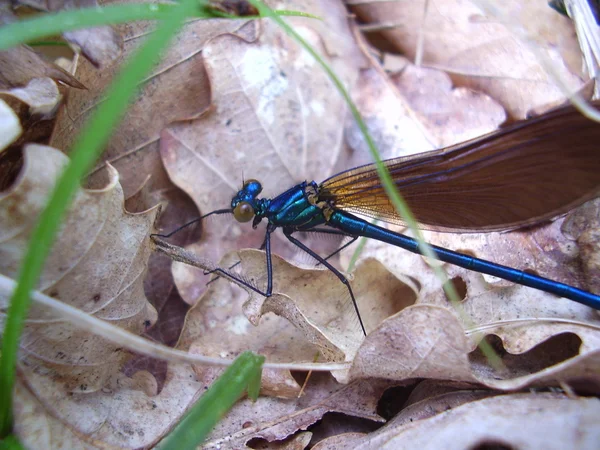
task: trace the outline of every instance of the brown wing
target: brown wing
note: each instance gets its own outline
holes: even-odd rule
[[[419,222],[426,228],[447,231],[484,231],[504,230],[529,225],[558,216],[600,193],[600,124],[584,117],[572,107],[565,107],[532,119],[514,124],[498,131],[465,143],[415,156],[392,159],[384,162],[403,197]],[[330,178],[321,184],[319,199],[329,201],[337,208],[394,223],[403,223],[385,193],[373,163],[347,171]]]

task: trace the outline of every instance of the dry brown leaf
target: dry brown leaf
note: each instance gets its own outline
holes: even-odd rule
[[[259,327],[252,326],[242,311],[242,304],[246,296],[245,292],[230,283],[221,280],[212,283],[205,295],[187,314],[178,348],[207,356],[234,358],[247,349],[265,355],[270,361],[291,362],[300,360],[311,361],[319,354],[319,349],[306,342],[299,331],[289,325],[285,319],[271,315],[264,318]],[[264,370],[261,385],[261,394],[293,398],[300,392],[300,387],[288,371]],[[222,373],[223,369],[196,365],[195,369],[198,379],[210,384]]]
[[[18,139],[22,132],[22,129],[19,118],[15,113],[15,112],[4,100],[0,99],[0,153],[13,142]],[[5,179],[6,174],[13,173],[13,171],[9,169],[3,164],[0,168],[0,185],[4,186],[11,182]]]
[[[68,31],[63,34],[64,39],[80,49],[83,54],[96,66],[105,66],[109,65],[121,55],[123,44],[122,37],[109,26],[97,26],[99,27]],[[26,5],[41,11],[54,12],[79,8],[91,8],[99,6],[97,0],[54,0],[50,1],[40,0],[19,0],[12,3]],[[102,3],[107,4],[118,2],[111,0]]]
[[[362,72],[355,91],[355,100],[383,159],[410,155],[464,141],[495,130],[505,119],[505,114],[501,106],[487,96],[470,91],[465,88],[453,88],[449,77],[443,72],[431,69],[425,69],[406,64],[403,70],[390,78],[372,61],[375,66]],[[358,125],[352,120],[347,123],[345,132],[348,143],[354,151],[351,160],[339,170],[372,162],[371,156]]]
[[[436,137],[429,132],[411,107],[383,72],[376,67],[363,70],[354,92],[355,101],[366,123],[378,149],[383,159],[410,155],[433,149],[437,146]],[[346,123],[345,138],[353,151],[352,158],[343,169],[368,163],[372,161],[367,145],[357,124],[351,119]]]
[[[69,86],[80,89],[85,89],[85,86],[70,74],[58,66],[44,59],[28,47],[24,46],[21,46],[0,52],[0,88],[5,89],[9,89],[13,87],[21,87],[25,86],[33,79],[46,77],[63,83]]]
[[[131,331],[140,334],[156,320],[156,312],[146,301],[143,291],[143,279],[150,250],[147,239],[156,215],[156,210],[136,215],[127,214],[123,209],[123,198],[116,171],[109,167],[109,180],[104,189],[92,191],[80,191],[56,241],[37,288],[55,298]],[[122,350],[64,321],[49,310],[37,306],[31,312],[21,342],[24,357],[31,369],[40,364],[46,366],[49,376],[73,391],[93,391],[102,388],[110,377],[119,370],[119,363],[125,356]],[[51,188],[67,162],[67,158],[57,150],[44,146],[30,145],[25,148],[22,170],[15,182],[10,186],[5,186],[0,201],[0,217],[2,222],[0,238],[0,271],[9,278],[16,278],[31,231]],[[3,298],[4,310],[7,299]]]
[[[289,438],[282,441],[269,442],[265,441],[256,442],[252,442],[252,446],[251,448],[259,450],[301,450],[307,447],[310,442],[312,437],[312,433],[308,432],[301,432],[294,435]]]
[[[489,398],[468,403],[426,419],[399,426],[391,422],[379,430],[351,443],[355,448],[368,449],[456,449],[475,448],[483,446],[500,446],[508,448],[533,448],[556,449],[568,448],[581,449],[595,449],[600,437],[598,415],[600,411],[600,401],[595,398],[580,398],[572,399],[560,394],[518,394]]]
[[[252,25],[245,25],[242,21],[196,20],[189,23],[178,36],[178,40],[165,55],[160,63],[149,76],[137,99],[130,107],[126,116],[114,133],[97,167],[101,172],[104,161],[110,161],[119,171],[126,196],[136,192],[150,174],[149,190],[160,198],[160,190],[173,188],[164,171],[158,152],[160,131],[170,123],[196,116],[210,105],[210,91],[201,54],[205,43],[218,34],[239,32],[251,39],[255,32]],[[73,91],[58,116],[56,127],[51,144],[59,148],[69,149],[79,129],[99,102],[103,100],[104,92],[119,69],[119,64],[98,69],[81,57],[74,75],[88,87],[88,91]],[[125,43],[123,58],[132,53],[153,29],[153,23],[141,22],[115,27]]]
[[[477,352],[473,353],[477,340],[473,341],[466,336],[462,325],[452,310],[439,306],[422,304],[409,307],[385,321],[366,338],[358,352],[350,372],[351,379],[370,377],[404,380],[414,378],[436,378],[479,383],[494,389],[511,390],[534,385],[557,385],[563,382],[584,380],[588,383],[597,383],[599,379],[600,352],[598,346],[600,325],[590,319],[586,322],[560,318],[560,312],[555,313],[555,317],[526,319],[527,314],[524,310],[522,319],[491,322],[489,327],[481,327],[480,334],[493,334],[501,337],[505,352],[501,356],[502,367],[494,368],[493,363]],[[533,304],[541,299],[529,295],[521,297]],[[504,311],[499,306],[485,302],[494,311]],[[466,314],[470,313],[467,302],[465,306]],[[475,333],[471,333],[474,339],[481,338]],[[550,337],[559,335],[554,342]]]
[[[356,443],[362,441],[362,439],[365,435],[365,433],[343,433],[323,440],[316,444],[312,449],[315,450],[344,450],[350,448],[356,448]]]
[[[566,97],[554,83],[528,47],[518,39],[513,30],[507,28],[495,18],[486,16],[473,2],[454,0],[391,2],[345,0],[369,26],[380,25],[389,27],[381,32],[398,51],[414,60],[420,47],[422,50],[422,64],[427,67],[439,68],[448,72],[457,86],[465,87],[487,94],[503,105],[511,117],[518,119],[525,118],[528,111],[541,105],[553,103]],[[494,2],[494,6],[508,16],[513,25],[527,27],[531,38],[553,63],[571,91],[578,90],[582,85],[583,78],[581,56],[572,23],[549,7],[546,1],[534,1],[524,2],[513,0],[501,2]]]
[[[260,438],[270,442],[282,440],[299,430],[304,430],[317,421],[327,412],[337,412],[378,422],[384,421],[376,412],[377,402],[382,393],[391,384],[385,381],[365,380],[351,383],[345,386],[338,384],[327,374],[313,374],[309,381],[302,397],[295,400],[287,400],[265,397],[261,397],[254,403],[248,400],[237,403],[211,433],[203,448],[243,448],[252,439]]]
[[[123,208],[123,196],[116,171],[109,167],[107,183],[103,189],[79,191],[57,238],[36,289],[79,309],[140,335],[156,321],[156,312],[143,295],[143,280],[150,251],[148,237],[157,213],[156,209],[138,214],[128,214]],[[103,397],[104,404],[108,406],[114,394],[108,395],[116,387],[128,387],[142,391],[156,391],[156,382],[150,377],[127,378],[118,372],[127,355],[122,349],[66,321],[50,309],[34,305],[30,312],[21,341],[20,380],[34,397],[36,422],[41,420],[39,414],[48,417],[48,428],[67,426],[76,436],[91,431],[79,422],[90,418],[82,404],[87,395]],[[0,200],[0,269],[4,275],[15,279],[32,229],[52,187],[67,163],[67,158],[55,148],[29,144],[24,149],[22,167],[11,185],[4,185]],[[2,296],[2,308],[4,316],[8,299]],[[25,440],[37,437],[33,434],[23,433]],[[17,409],[27,407],[16,400]]]
[[[50,78],[34,78],[23,88],[15,88],[0,91],[0,96],[10,104],[15,111],[19,111],[18,102],[27,105],[27,109],[22,112],[21,116],[28,115],[45,116],[50,114],[54,111],[62,97],[55,82]]]
[[[178,347],[209,356],[234,357],[246,349],[265,355],[270,362],[350,361],[363,337],[345,286],[328,270],[311,270],[298,268],[275,256],[273,260],[273,267],[277,274],[274,286],[275,295],[267,299],[250,291],[250,299],[242,305],[246,296],[241,290],[223,280],[214,282],[188,314]],[[370,330],[386,317],[415,301],[415,286],[400,282],[375,260],[363,262],[353,286],[354,291],[362,311],[365,324]],[[260,393],[282,397],[296,396],[300,388],[288,372],[264,370]],[[247,281],[259,285],[265,283],[266,273],[263,253],[255,250],[239,251],[242,274]],[[201,367],[196,368],[198,378],[211,383],[223,370]],[[194,276],[185,265],[175,264],[176,279],[185,282],[185,275]],[[343,381],[348,376],[343,372],[336,372],[335,377]],[[378,289],[373,289],[373,279],[380,283]],[[381,295],[376,301],[371,294],[375,291]],[[227,266],[229,260],[223,260],[220,264]]]
[[[421,122],[431,135],[435,136],[439,147],[445,147],[475,138],[497,129],[507,119],[503,107],[487,95],[462,87],[453,88],[451,78],[444,72],[433,69],[429,69],[407,64],[402,71],[391,76],[392,82],[411,106],[418,114]]]
[[[146,381],[141,377],[133,379],[121,376],[118,388],[106,388],[102,390],[83,394],[67,392],[55,386],[47,387],[45,376],[33,373],[28,379],[28,386],[18,386],[15,404],[16,431],[22,443],[28,448],[128,448],[151,448],[171,430],[187,409],[208,387],[198,382],[189,366],[171,364],[163,390],[157,395],[150,396],[144,390]]]

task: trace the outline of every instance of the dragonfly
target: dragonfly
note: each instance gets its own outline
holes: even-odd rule
[[[600,194],[600,154],[598,150],[600,124],[584,117],[572,107],[563,107],[529,120],[514,123],[497,131],[457,145],[412,156],[395,158],[383,161],[399,191],[422,229],[449,232],[484,232],[512,230],[549,221]],[[329,262],[329,258],[362,236],[384,242],[418,254],[424,254],[424,249],[417,239],[390,230],[364,219],[371,218],[394,224],[405,224],[388,198],[374,164],[368,164],[339,173],[320,183],[305,180],[273,198],[260,198],[262,184],[256,179],[247,179],[231,201],[230,207],[210,212],[198,220],[213,214],[231,213],[239,223],[251,222],[254,229],[265,219],[267,223],[263,246],[266,257],[267,280],[265,291],[221,268],[213,271],[232,278],[263,296],[270,297],[273,292],[273,274],[271,248],[271,234],[279,227],[287,239],[333,273],[347,287],[364,335],[366,331],[350,284],[347,278]],[[600,296],[573,286],[431,244],[434,257],[441,261],[560,296],[600,310]],[[320,256],[294,236],[297,232],[316,232],[350,237],[350,241],[327,257]]]

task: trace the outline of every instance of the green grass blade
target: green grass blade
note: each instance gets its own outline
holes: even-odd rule
[[[0,450],[24,450],[24,448],[16,436],[11,434],[12,435],[8,435],[5,439],[0,440]]]
[[[83,8],[44,14],[31,18],[5,25],[0,28],[0,50],[5,50],[14,46],[73,30],[143,20],[164,20],[176,4],[141,4],[131,4],[109,5],[102,7]],[[205,18],[224,17],[238,19],[250,19],[252,16],[240,17],[221,14],[201,6],[206,1],[200,1],[194,10],[190,12],[189,17]],[[273,12],[277,15],[308,17],[317,19],[319,18],[303,12],[282,10]]]
[[[171,8],[165,19],[156,30],[133,56],[115,80],[109,90],[106,100],[99,105],[74,145],[70,161],[54,188],[47,205],[40,215],[38,222],[33,231],[29,246],[21,265],[17,287],[14,292],[10,302],[4,332],[0,357],[0,438],[10,433],[12,421],[12,396],[15,379],[19,340],[30,303],[29,292],[34,289],[61,222],[82,178],[99,156],[108,140],[111,132],[123,115],[128,105],[136,93],[140,82],[150,71],[177,31],[183,24],[186,18],[193,14],[197,6],[196,0],[182,0],[178,6]]]
[[[159,446],[159,450],[178,450],[195,449],[206,437],[215,425],[242,395],[247,391],[254,400],[258,394],[263,363],[265,358],[248,351],[241,354],[234,362],[213,384],[177,425],[173,431]]]
[[[44,14],[5,25],[0,28],[0,50],[4,50],[16,45],[77,29],[106,25],[116,24],[139,20],[160,20],[166,18],[174,5],[143,4],[127,4],[77,9]]]

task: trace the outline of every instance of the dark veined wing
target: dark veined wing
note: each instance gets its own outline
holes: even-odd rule
[[[560,215],[600,193],[600,124],[584,117],[572,107],[564,107],[527,121],[519,122],[488,135],[454,146],[414,156],[392,159],[384,162],[402,195],[418,221],[424,228],[445,231],[496,231],[516,228],[540,222]],[[336,208],[395,223],[403,223],[387,196],[377,174],[374,163],[341,173],[326,180],[321,185],[319,199],[327,201]]]

